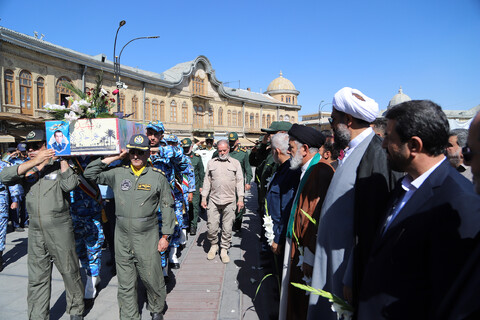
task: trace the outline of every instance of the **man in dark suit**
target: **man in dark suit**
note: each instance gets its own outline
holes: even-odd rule
[[[448,142],[449,125],[445,114],[437,104],[427,100],[413,100],[398,105],[387,111],[386,117],[388,121],[383,146],[387,151],[387,157],[392,169],[408,173],[397,185],[390,207],[374,242],[366,268],[361,290],[358,311],[358,319],[437,319],[436,314],[462,266],[471,254],[475,245],[475,237],[480,229],[480,199],[474,192],[469,181],[460,175],[446,160],[443,154]]]

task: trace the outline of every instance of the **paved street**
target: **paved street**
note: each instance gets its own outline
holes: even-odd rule
[[[232,246],[230,253],[231,262],[225,266],[218,256],[212,261],[205,259],[209,246],[206,241],[206,223],[204,219],[199,223],[199,231],[195,237],[189,237],[187,247],[180,253],[181,268],[171,272],[167,286],[168,290],[167,300],[168,308],[165,316],[166,320],[189,319],[201,320],[214,319],[276,319],[279,297],[273,293],[277,290],[276,277],[266,277],[254,301],[254,297],[258,286],[264,276],[271,273],[271,267],[265,253],[261,252],[259,236],[261,225],[260,217],[256,214],[257,204],[255,184],[247,195],[246,202],[247,209],[241,233],[234,234]],[[2,288],[0,292],[0,319],[27,319],[27,232],[12,232],[7,235],[7,241],[4,257],[6,264],[5,269],[0,274],[0,281]],[[117,277],[111,275],[110,268],[103,263],[101,277],[100,291],[93,306],[86,314],[86,319],[118,319],[117,288]],[[63,282],[59,273],[54,266],[52,276],[51,319],[70,319],[65,312],[65,295]],[[146,295],[139,278],[139,305],[142,312],[142,319],[150,319],[145,300]],[[108,259],[108,250],[104,250],[102,259],[105,263]],[[82,274],[84,281],[86,275]]]

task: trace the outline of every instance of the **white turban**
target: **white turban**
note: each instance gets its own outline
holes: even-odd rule
[[[348,87],[344,87],[335,94],[332,103],[334,108],[337,110],[350,115],[355,118],[363,120],[370,123],[375,120],[379,112],[378,104],[372,99],[363,94],[361,91]]]

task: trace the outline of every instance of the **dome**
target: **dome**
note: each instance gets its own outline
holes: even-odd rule
[[[279,77],[273,80],[269,85],[267,89],[267,92],[273,91],[290,90],[296,90],[296,89],[292,82],[289,80],[283,77],[283,74],[280,70],[280,74]]]
[[[412,100],[408,95],[404,94],[401,87],[400,86],[398,93],[395,95],[393,97],[390,101],[387,108],[389,109],[390,108],[394,106],[403,102],[410,101]]]

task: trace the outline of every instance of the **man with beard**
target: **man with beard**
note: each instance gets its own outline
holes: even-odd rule
[[[319,151],[325,141],[323,134],[313,128],[294,124],[289,131],[289,152],[292,157],[290,164],[291,169],[301,168],[300,180],[292,206],[287,224],[284,264],[284,270],[280,306],[280,319],[306,319],[309,296],[304,291],[291,285],[290,283],[310,284],[316,247],[317,229],[317,223],[326,193],[335,170],[326,162],[322,160]]]
[[[228,250],[231,244],[232,228],[235,217],[235,211],[237,207],[240,211],[244,206],[244,184],[243,173],[239,161],[229,156],[229,143],[225,140],[220,140],[217,145],[219,155],[208,162],[202,193],[202,199],[201,206],[207,210],[207,238],[212,245],[207,255],[208,260],[214,259],[218,250],[218,239],[220,219],[222,223],[220,247],[221,247],[220,257],[223,263],[227,264],[230,260],[228,254]],[[207,197],[209,200],[207,209]]]
[[[328,291],[340,297],[344,297],[356,305],[359,286],[375,233],[381,221],[389,194],[395,183],[396,179],[387,165],[386,153],[382,148],[382,139],[376,135],[369,124],[375,120],[378,113],[378,104],[358,90],[346,87],[337,92],[333,99],[332,117],[331,121],[335,143],[339,149],[346,149],[343,157],[339,164],[331,183],[322,208],[318,225],[318,234],[312,282],[313,287]],[[331,311],[330,301],[315,295],[310,295],[308,319],[336,319],[336,315]]]
[[[388,209],[385,213],[381,226],[377,233],[366,268],[361,290],[358,311],[358,320],[383,319],[438,319],[446,316],[437,312],[445,306],[443,300],[477,244],[480,227],[480,198],[475,193],[470,183],[445,161],[444,150],[448,143],[449,127],[447,118],[440,106],[428,100],[412,100],[395,106],[388,110],[386,116],[388,120],[383,147],[387,149],[389,163],[394,170],[406,172],[406,176],[398,182]],[[475,303],[478,309],[478,295]],[[468,319],[464,316],[454,319]],[[477,268],[473,273],[479,273]]]
[[[466,147],[468,131],[465,129],[455,129],[450,131],[446,150],[446,154],[447,158],[452,166],[466,178],[471,182],[473,178],[472,172],[470,166],[464,165],[464,158],[462,152],[462,148]]]

